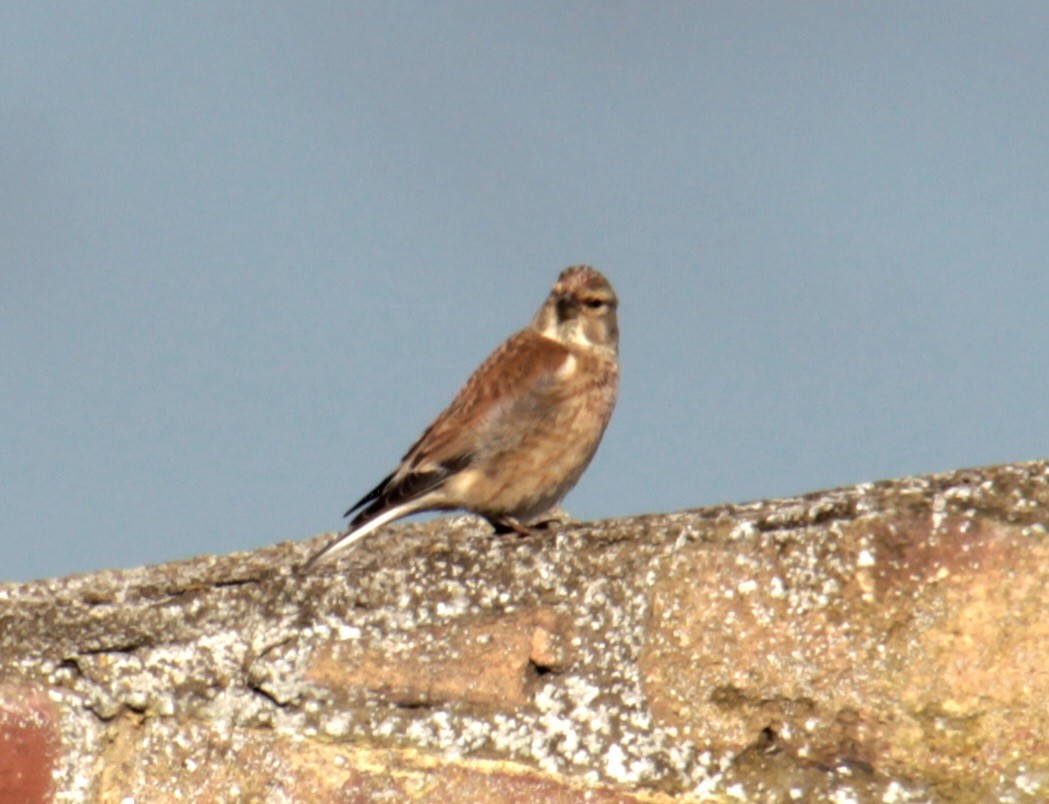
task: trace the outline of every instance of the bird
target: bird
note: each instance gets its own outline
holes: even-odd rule
[[[596,269],[582,264],[562,270],[546,299],[528,326],[507,339],[478,367],[445,410],[440,413],[405,454],[397,467],[343,515],[356,514],[345,529],[303,564],[303,571],[327,562],[381,526],[417,512],[462,509],[485,518],[499,534],[531,535],[528,523],[556,505],[573,488],[593,458],[612,415],[616,403],[619,380],[618,299],[609,281]]]

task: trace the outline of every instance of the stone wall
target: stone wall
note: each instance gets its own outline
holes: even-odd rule
[[[385,528],[333,566],[300,578],[295,569],[319,542],[282,544],[256,552],[0,587],[0,801],[501,802],[729,801],[1049,801],[1049,463],[1035,462],[851,487],[792,499],[566,526],[528,538],[492,536],[488,525],[467,516]]]

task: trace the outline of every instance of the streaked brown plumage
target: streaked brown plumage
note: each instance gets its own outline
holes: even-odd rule
[[[619,377],[617,297],[605,277],[589,266],[576,266],[562,272],[547,299],[529,326],[508,339],[480,365],[452,402],[423,433],[405,455],[397,469],[347,511],[347,516],[361,508],[346,531],[306,562],[305,569],[338,553],[384,523],[419,511],[465,509],[487,518],[499,532],[529,533],[524,523],[554,506],[575,485],[595,453],[615,405]]]

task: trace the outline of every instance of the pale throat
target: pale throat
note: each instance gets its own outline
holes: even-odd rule
[[[549,316],[543,322],[540,332],[543,336],[564,344],[570,344],[587,348],[593,348],[597,345],[586,333],[581,319],[577,318],[570,321],[559,322],[555,316]]]

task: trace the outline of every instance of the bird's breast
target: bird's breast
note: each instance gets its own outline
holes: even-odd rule
[[[488,431],[472,468],[478,472],[477,477],[461,487],[461,493],[470,499],[470,508],[488,514],[527,518],[542,512],[559,501],[576,483],[595,453],[614,408],[618,383],[618,367],[615,361],[582,351],[572,350],[553,373],[550,387],[517,405],[505,409]]]

